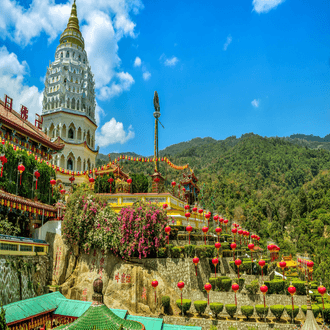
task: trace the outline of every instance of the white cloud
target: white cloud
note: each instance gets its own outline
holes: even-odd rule
[[[232,37],[233,36],[229,35],[228,34],[227,39],[223,47],[223,50],[226,51],[229,45],[230,45],[232,41]]]
[[[177,57],[173,56],[171,57],[173,58],[167,59],[166,59],[164,63],[166,67],[167,66],[174,66],[178,63],[179,59]]]
[[[42,92],[40,92],[36,86],[29,86],[24,83],[24,76],[28,75],[29,68],[25,60],[20,63],[15,53],[10,53],[4,45],[0,49],[0,96],[2,99],[5,93],[13,99],[13,109],[20,113],[20,104],[22,104],[29,109],[29,115],[28,119],[34,124],[35,113],[41,113],[42,105]]]
[[[122,144],[135,137],[135,133],[134,133],[132,125],[129,126],[127,132],[124,130],[123,123],[119,122],[116,121],[114,117],[112,119],[104,124],[96,133],[96,143],[101,147],[105,147],[111,144],[119,143]]]
[[[140,67],[142,62],[140,58],[138,57],[137,56],[134,62],[134,67]]]
[[[151,75],[151,73],[147,71],[143,73],[143,79],[146,81],[150,79]]]
[[[128,90],[134,80],[129,74],[121,72],[121,60],[118,55],[118,43],[124,36],[136,37],[135,24],[130,16],[138,14],[143,7],[141,0],[78,0],[77,5],[77,11],[81,29],[85,42],[85,46],[96,84],[96,93],[103,99],[119,95],[123,91]],[[0,14],[0,40],[8,39],[23,47],[33,43],[43,32],[48,38],[49,43],[56,39],[65,29],[70,15],[72,0],[64,4],[56,4],[54,0],[32,0],[28,9],[19,5],[18,1],[10,0],[2,0]],[[123,79],[123,74],[130,76]],[[24,61],[20,64],[24,66]]]
[[[271,9],[275,8],[280,4],[284,2],[286,0],[253,0],[252,4],[253,6],[253,10],[257,12],[258,13],[266,13],[270,11]]]
[[[258,99],[259,100],[255,99],[251,102],[251,103],[253,107],[258,108],[260,103],[260,100]]]
[[[95,116],[97,125],[99,125],[100,124],[101,116],[104,116],[105,114],[104,110],[99,106],[97,102],[96,103]]]

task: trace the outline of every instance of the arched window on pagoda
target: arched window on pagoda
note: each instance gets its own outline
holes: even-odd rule
[[[69,52],[67,50],[66,57],[67,58],[69,58]]]
[[[69,158],[67,162],[67,169],[69,170],[73,170],[73,162],[71,158]]]
[[[60,57],[63,58],[63,53],[62,51]]]
[[[68,138],[70,139],[74,139],[74,132],[73,128],[70,128],[68,132]]]

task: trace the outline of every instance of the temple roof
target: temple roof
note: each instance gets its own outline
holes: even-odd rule
[[[13,130],[16,130],[20,135],[26,136],[39,143],[51,149],[56,151],[64,149],[64,144],[52,142],[50,138],[40,129],[35,126],[27,120],[22,119],[19,113],[14,110],[8,111],[5,107],[4,101],[0,100],[0,121],[3,125],[8,127]]]

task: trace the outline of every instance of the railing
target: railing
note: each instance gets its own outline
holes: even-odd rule
[[[16,255],[23,256],[46,255],[48,252],[49,244],[45,241],[41,240],[22,237],[5,235],[0,235],[0,255]]]

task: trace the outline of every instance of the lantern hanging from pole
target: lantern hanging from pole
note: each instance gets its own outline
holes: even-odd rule
[[[38,178],[40,177],[40,174],[37,169],[35,172],[34,170],[34,175],[36,179],[36,188],[34,189],[38,190],[37,189]]]
[[[169,243],[169,237],[171,229],[171,227],[170,226],[166,226],[165,228],[165,232],[167,235],[168,241],[168,245]]]
[[[209,220],[211,216],[210,212],[209,214],[208,212],[205,216],[206,220],[207,218],[208,224],[208,228],[209,226]]]
[[[215,222],[217,222],[219,218],[219,215],[215,215],[213,218]]]
[[[157,280],[153,280],[151,284],[154,289],[155,299],[155,305],[157,303],[156,294],[156,289],[158,285],[158,281]]]
[[[258,261],[260,268],[261,266],[261,271],[262,279],[263,281],[263,268],[265,265],[265,260],[261,260],[263,259],[259,260],[259,263]]]
[[[190,244],[190,234],[193,229],[192,226],[188,225],[186,228],[187,233],[188,231],[189,237],[189,246]],[[190,213],[188,212],[184,215],[187,217],[187,221],[189,219],[190,215]]]
[[[215,257],[215,258],[212,259],[212,264],[214,265],[215,269],[215,279],[216,277],[216,269],[218,262],[219,264],[219,259]]]
[[[21,186],[22,175],[25,170],[25,167],[22,163],[18,165],[18,170],[20,174],[20,184]]]
[[[177,285],[178,289],[179,288],[181,292],[181,308],[183,314],[182,299],[182,291],[184,287],[184,285],[185,285],[183,281],[179,281]]]
[[[235,250],[237,247],[236,243],[231,243],[231,245],[230,246],[233,252],[233,259],[235,262]]]
[[[1,178],[3,174],[3,170],[4,164],[8,163],[7,162],[7,159],[5,155],[6,154],[2,154],[0,157],[1,163],[2,163],[1,166]]]
[[[236,242],[236,240],[237,228],[235,227],[233,228],[231,229],[233,230],[231,230],[234,236],[234,242]]]
[[[314,262],[312,261],[308,261],[307,264],[308,272],[308,276],[311,275],[311,279],[310,279],[312,282],[312,275],[314,264]]]
[[[238,290],[239,292],[239,285],[236,283],[235,282],[232,286],[232,290],[234,291],[235,295],[235,304],[237,307],[237,301],[236,294]]]
[[[109,182],[110,186],[110,195],[112,192],[112,184],[114,180],[113,178],[109,178],[107,181]]]
[[[223,221],[226,227],[226,234],[227,232],[227,226],[229,221],[230,220],[226,219]]]
[[[75,180],[73,173],[72,175],[69,179],[69,180],[71,183],[72,185]]]
[[[212,289],[212,285],[210,283],[206,283],[204,286],[205,291],[207,292],[208,298],[208,306],[209,304],[209,293]]]
[[[163,204],[163,208],[166,212],[167,207],[168,209],[168,204],[166,203]]]
[[[240,230],[239,228],[238,233],[240,237],[240,245],[242,245],[242,243],[241,238],[243,234],[243,230],[241,228]]]
[[[296,292],[296,288],[291,284],[288,288],[288,291],[289,293],[292,297],[292,309],[294,312],[294,302],[293,297]]]
[[[160,180],[160,178],[159,177],[155,177],[154,180],[154,181],[156,184],[156,191],[158,194],[158,184]]]
[[[260,291],[261,291],[264,297],[264,308],[266,308],[266,306],[265,297],[268,290],[268,287],[265,285],[264,285],[260,287]]]
[[[54,179],[50,180],[50,183],[52,187],[52,197],[53,195],[53,188],[56,183],[56,181],[57,180]]]
[[[66,190],[65,189],[61,189],[60,192],[62,196],[65,194]]]
[[[253,255],[254,245],[255,244],[252,243],[248,244],[248,249],[250,250],[251,254],[251,275],[253,275]]]
[[[196,277],[197,275],[197,266],[199,262],[199,258],[195,256],[193,259],[193,262],[195,266],[196,272]]]
[[[215,231],[218,236],[218,243],[220,240],[220,235],[222,231],[223,230],[219,227],[218,226],[215,230]]]
[[[130,190],[130,194],[131,192],[131,186],[132,180],[133,179],[129,178],[128,177],[127,182],[129,184]]]
[[[284,277],[286,265],[286,262],[282,259],[281,263],[280,261],[279,264],[280,268],[282,269],[283,275],[283,280],[284,282]]]
[[[171,183],[173,191],[173,196],[174,194],[174,187],[176,186],[176,182],[174,181],[171,182]]]
[[[206,235],[209,229],[208,227],[204,226],[202,229],[202,230],[204,234],[204,240],[206,246]]]
[[[236,267],[237,266],[238,278],[239,280],[239,268],[242,263],[243,262],[239,259],[236,259],[235,262]]]
[[[219,256],[219,250],[221,247],[221,243],[220,242],[216,242],[215,245],[215,249],[216,247],[218,258]]]
[[[318,287],[318,291],[321,295],[322,299],[323,309],[324,311],[324,302],[323,297],[327,290],[326,289],[323,285],[320,285],[320,287]]]

